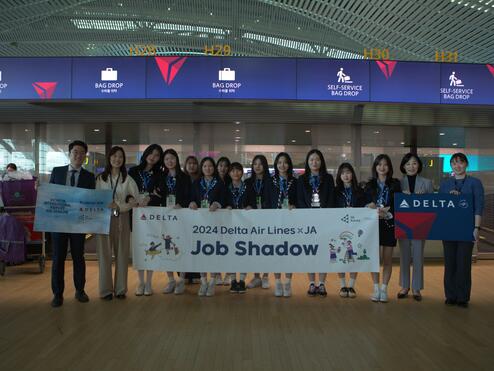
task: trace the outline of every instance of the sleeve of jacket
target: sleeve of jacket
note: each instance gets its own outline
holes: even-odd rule
[[[335,190],[334,179],[332,175],[330,174],[328,174],[328,199],[328,208],[332,208],[335,207]]]
[[[303,178],[299,178],[297,182],[297,208],[306,208],[307,206],[305,202],[305,188]]]

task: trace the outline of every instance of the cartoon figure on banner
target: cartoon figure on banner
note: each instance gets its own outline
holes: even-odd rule
[[[162,234],[162,237],[165,242],[165,250],[167,255],[170,255],[170,252],[176,256],[180,253],[178,246],[172,241],[172,237],[171,236]]]
[[[353,255],[357,255],[358,254],[354,252],[353,249],[352,241],[351,240],[347,240],[346,243],[346,251],[344,261],[347,262],[353,262],[355,261],[353,257]]]
[[[337,261],[337,251],[338,253],[341,251],[338,247],[338,249],[335,248],[336,240],[332,238],[329,244],[330,258],[330,263],[336,263]]]
[[[156,249],[163,244],[159,243],[158,244],[153,241],[149,243],[149,248],[144,250],[146,251],[145,252],[146,256],[151,256],[151,259],[155,258],[153,257],[160,254],[161,254],[161,250]]]

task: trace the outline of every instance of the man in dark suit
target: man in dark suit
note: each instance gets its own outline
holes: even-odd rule
[[[69,242],[73,264],[73,278],[76,291],[75,298],[80,302],[84,303],[90,301],[84,290],[85,282],[85,267],[84,252],[85,234],[67,233],[52,233],[53,258],[52,271],[52,289],[54,296],[51,304],[53,308],[63,305],[64,277],[64,268]],[[88,148],[87,144],[81,141],[75,141],[69,144],[69,154],[70,164],[66,166],[56,167],[52,170],[50,183],[74,187],[90,189],[95,189],[95,179],[94,174],[83,169],[82,165],[85,161]]]

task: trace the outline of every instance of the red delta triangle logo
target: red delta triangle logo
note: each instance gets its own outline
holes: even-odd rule
[[[55,91],[58,82],[34,82],[32,85],[34,88],[36,92],[41,99],[51,99]]]
[[[492,75],[494,78],[494,65],[488,64],[486,64],[486,66],[489,71]]]
[[[386,60],[382,61],[376,61],[377,64],[379,68],[384,75],[386,79],[389,79],[392,75],[394,70],[397,63],[397,61],[391,61]]]
[[[185,62],[188,57],[155,57],[156,62],[163,78],[167,85],[171,85],[171,84]]]

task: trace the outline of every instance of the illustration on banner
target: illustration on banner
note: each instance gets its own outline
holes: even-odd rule
[[[156,255],[161,259],[170,260],[177,260],[181,254],[181,250],[178,245],[174,242],[172,237],[169,235],[162,234],[161,237],[154,235],[147,236],[152,240],[146,244],[145,253],[146,256],[145,261],[149,256],[153,260]]]
[[[366,254],[367,252],[360,242],[360,237],[364,234],[363,230],[358,230],[357,234],[356,236],[353,232],[347,231],[340,233],[338,240],[332,238],[329,243],[329,251],[330,263],[337,263],[339,259],[339,261],[345,264],[349,263],[353,263],[357,260],[371,260]]]

